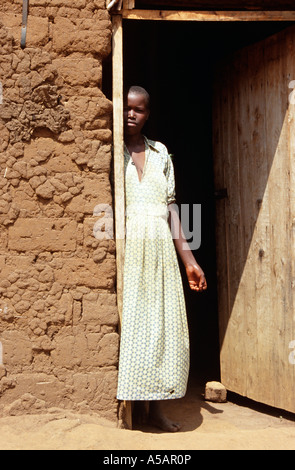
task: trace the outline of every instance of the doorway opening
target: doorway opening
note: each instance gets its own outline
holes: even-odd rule
[[[219,339],[217,293],[215,222],[215,209],[216,205],[213,167],[214,157],[212,147],[212,100],[214,81],[218,79],[218,65],[225,57],[244,47],[257,42],[290,26],[292,22],[176,22],[123,20],[124,40],[124,85],[140,85],[146,88],[151,96],[151,114],[144,132],[149,138],[163,142],[173,156],[175,174],[177,202],[180,208],[182,204],[201,204],[201,246],[193,252],[197,261],[205,272],[208,285],[207,291],[200,294],[190,291],[181,261],[179,263],[183,279],[190,335],[191,353],[190,380],[202,385],[209,380],[220,380],[219,359]],[[103,78],[103,92],[112,100],[111,79],[111,61],[105,63]]]

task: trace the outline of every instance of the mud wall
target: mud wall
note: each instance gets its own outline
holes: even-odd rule
[[[116,421],[117,412],[116,391],[118,348],[117,324],[118,320],[115,289],[115,246],[113,238],[104,236],[100,229],[94,237],[93,228],[99,217],[99,208],[112,206],[112,194],[109,176],[111,163],[111,121],[112,105],[101,92],[102,72],[102,60],[111,52],[111,21],[103,0],[30,0],[26,48],[20,48],[22,0],[2,0],[0,8],[0,77],[2,90],[0,109],[0,382],[0,413],[13,415],[28,412],[38,412],[54,407],[64,407],[80,411],[92,411]]]

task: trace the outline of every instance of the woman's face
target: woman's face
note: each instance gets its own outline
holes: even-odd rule
[[[139,93],[130,92],[127,98],[127,102],[124,107],[124,120],[125,132],[129,135],[136,135],[141,133],[141,131],[149,116],[149,109],[148,109],[145,96]]]

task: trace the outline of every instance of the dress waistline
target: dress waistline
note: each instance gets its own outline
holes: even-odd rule
[[[168,220],[169,211],[166,205],[160,204],[148,204],[140,205],[136,204],[132,204],[127,206],[126,211],[126,217],[129,218],[134,216],[138,216],[145,217],[145,216],[152,217],[160,217],[164,219],[164,220]]]

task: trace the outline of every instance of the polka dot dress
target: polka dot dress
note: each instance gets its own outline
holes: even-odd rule
[[[184,397],[186,391],[189,368],[189,339],[184,295],[181,276],[174,244],[168,222],[168,210],[167,205],[175,201],[175,188],[173,164],[165,146],[160,143],[145,139],[145,163],[141,181],[126,147],[124,153],[126,196],[126,240],[124,270],[123,305],[117,398],[121,400],[160,400]]]

